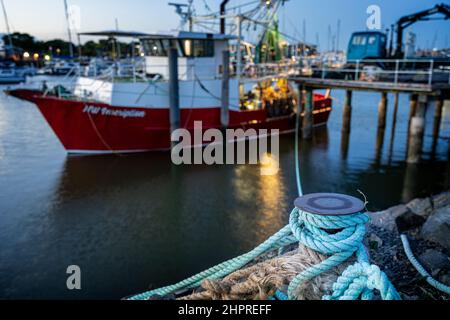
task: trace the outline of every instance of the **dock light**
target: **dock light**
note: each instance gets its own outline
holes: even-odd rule
[[[33,55],[33,59],[36,60],[40,59],[39,58],[39,54],[37,53],[36,53]]]
[[[30,57],[30,53],[28,52],[24,52],[23,55],[24,60],[25,59],[29,59]]]
[[[50,61],[51,59],[50,54],[49,56],[48,54],[44,56],[44,60],[46,61]]]

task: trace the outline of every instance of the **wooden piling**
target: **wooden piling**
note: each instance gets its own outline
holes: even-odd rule
[[[169,89],[170,111],[170,126],[171,134],[180,127],[180,107],[179,90],[178,67],[178,51],[175,47],[169,50]]]
[[[342,134],[341,139],[341,155],[342,159],[346,159],[348,157],[348,153],[350,136],[351,129],[352,109],[352,99],[353,93],[351,90],[347,90],[346,93],[344,104],[343,117],[343,121],[341,133]]]
[[[394,110],[392,124],[391,134],[389,152],[389,163],[391,163],[394,148],[395,138],[395,134],[397,122],[397,118],[399,105],[399,94],[397,91],[394,96]]]
[[[442,113],[443,109],[444,101],[443,97],[438,97],[436,101],[435,111],[434,115],[433,132],[433,141],[434,145],[437,142],[439,135],[441,125]]]
[[[229,88],[230,66],[230,51],[223,51],[222,64],[223,68],[222,79],[221,102],[221,125],[224,130],[229,126]]]
[[[416,94],[411,94],[410,97],[410,104],[409,121],[409,125],[410,125],[412,118],[415,116],[418,104],[418,95]]]
[[[304,111],[304,86],[302,85],[298,85],[298,92],[297,111],[297,115],[300,119],[301,118]],[[299,124],[302,125],[302,123]]]
[[[379,103],[378,118],[378,128],[384,130],[386,126],[387,109],[387,105],[388,101],[387,92],[383,92],[381,98],[380,105]]]
[[[306,98],[304,110],[303,122],[303,126],[302,130],[303,134],[303,139],[312,139],[313,131],[313,104],[314,106],[313,92],[312,88],[306,88]]]
[[[351,90],[347,90],[344,104],[343,117],[342,133],[350,133],[351,129],[352,106],[352,96],[353,94]]]
[[[399,93],[395,93],[394,98],[394,111],[393,115],[392,130],[393,135],[394,135],[396,127],[397,122],[397,118],[399,105]]]
[[[407,162],[412,164],[420,162],[423,144],[424,133],[425,129],[425,115],[428,102],[428,97],[424,95],[420,95],[417,107],[416,114],[412,118],[409,133],[409,145],[408,149]]]

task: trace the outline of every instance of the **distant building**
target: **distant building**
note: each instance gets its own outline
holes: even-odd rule
[[[415,56],[416,56],[416,42],[417,38],[416,34],[412,32],[408,32],[406,36],[405,54],[405,58],[411,58]]]

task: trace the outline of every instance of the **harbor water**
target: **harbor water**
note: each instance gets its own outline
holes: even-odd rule
[[[250,165],[222,166],[173,166],[168,152],[128,155],[97,156],[93,157],[68,156],[35,106],[5,95],[3,86],[0,95],[0,299],[117,299],[155,287],[172,283],[253,248],[286,224],[296,196],[294,152],[294,134],[282,135],[280,149],[280,173],[274,176],[260,176],[260,166]],[[450,166],[447,161],[450,132],[450,110],[444,109],[441,134],[437,144],[433,143],[432,133],[434,105],[428,107],[424,161],[419,165],[405,165],[409,105],[409,96],[401,95],[396,129],[392,136],[393,96],[389,96],[388,124],[383,140],[377,139],[377,116],[380,94],[354,92],[352,129],[347,149],[342,140],[341,128],[344,91],[334,91],[334,107],[328,126],[316,129],[312,142],[301,142],[301,171],[305,192],[334,192],[360,196],[359,189],[367,196],[370,210],[380,210],[411,199],[439,192],[450,187]],[[68,291],[66,268],[71,265],[80,265],[82,290]]]

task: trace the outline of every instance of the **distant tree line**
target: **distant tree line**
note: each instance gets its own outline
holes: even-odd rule
[[[37,53],[41,55],[60,56],[70,56],[70,51],[69,42],[59,39],[55,39],[47,41],[41,41],[26,33],[15,32],[10,35],[6,35],[2,38],[6,46],[11,46],[11,41],[14,48],[22,50],[31,54]],[[120,56],[132,55],[132,44],[119,42],[118,46],[116,41],[111,39],[102,39],[97,42],[95,41],[89,41],[81,45],[81,48],[79,46],[72,43],[73,52],[75,56],[78,56],[81,51],[82,56],[87,56],[91,57],[100,56],[110,56],[114,54],[117,55],[118,48],[120,48]]]

